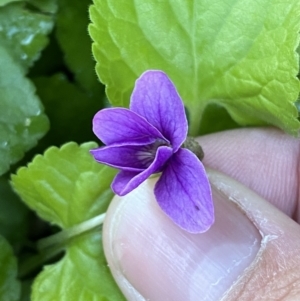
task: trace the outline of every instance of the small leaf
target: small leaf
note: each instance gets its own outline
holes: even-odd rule
[[[16,259],[13,255],[12,249],[4,238],[0,235],[0,294],[0,300],[7,301],[15,301],[19,300],[20,294],[20,284],[17,278],[17,263]]]
[[[244,0],[206,1],[208,0],[178,1],[134,0],[95,0],[90,12],[92,23],[88,29],[94,41],[93,52],[97,61],[96,71],[100,79],[107,87],[108,98],[114,106],[128,106],[131,92],[136,78],[147,69],[160,69],[166,72],[174,82],[190,113],[190,130],[193,135],[198,133],[202,114],[208,104],[215,103],[226,108],[234,120],[242,125],[251,124],[273,124],[293,134],[297,134],[300,124],[297,118],[297,111],[294,105],[299,92],[299,82],[296,77],[298,70],[298,63],[295,53],[299,40],[300,18],[300,1],[296,0],[287,1],[275,0],[252,1]]]
[[[0,77],[0,110],[3,114],[0,115],[0,175],[7,171],[10,164],[14,163],[21,159],[26,151],[36,145],[38,139],[44,135],[48,128],[48,119],[43,113],[43,108],[35,94],[35,89],[31,82],[24,77],[24,71],[15,62],[6,50],[0,44],[0,64],[1,68]]]
[[[102,247],[102,238],[100,228],[89,233],[76,238],[72,244],[68,248],[65,256],[59,263],[45,267],[44,270],[36,279],[33,286],[32,301],[51,301],[53,300],[68,301],[72,300],[81,301],[91,300],[96,301],[126,301],[117,287],[113,282],[109,269],[105,260],[104,253]]]
[[[38,59],[43,48],[47,45],[48,41],[47,35],[51,32],[54,23],[52,16],[43,14],[26,9],[24,2],[22,3],[13,3],[4,7],[0,8],[0,45],[6,48],[13,57],[15,61],[27,71],[28,67],[32,66],[34,61]]]
[[[31,163],[27,167],[23,167],[18,170],[17,175],[12,175],[12,183],[14,188],[22,198],[22,200],[42,218],[63,228],[67,228],[80,223],[100,214],[105,211],[112,196],[110,188],[110,184],[115,173],[115,170],[105,167],[94,161],[89,152],[90,149],[98,146],[94,143],[86,143],[79,146],[75,143],[70,142],[64,145],[59,149],[55,147],[50,147],[43,156],[37,155]]]
[[[93,2],[90,0],[59,0],[59,9],[57,19],[56,35],[60,45],[64,53],[66,62],[71,71],[74,73],[76,81],[86,90],[91,94],[102,94],[103,88],[96,75],[95,68],[95,62],[92,57],[91,45],[92,43],[90,36],[88,34],[87,29],[89,22],[88,6]]]
[[[99,164],[95,161],[89,153],[90,149],[96,147],[96,143],[86,143],[79,146],[71,141],[60,148],[52,147],[47,150],[43,156],[39,155],[26,167],[21,168],[12,178],[12,182],[15,189],[29,207],[36,211],[38,215],[50,222],[65,228],[78,224],[105,212],[113,195],[110,189],[110,184],[115,174],[115,170]],[[87,300],[102,301],[105,296],[109,300],[125,300],[114,282],[107,266],[101,244],[101,230],[97,229],[74,238],[67,244],[66,254],[62,260],[55,264],[45,268],[36,279],[33,286],[32,301],[47,301],[58,300],[62,301],[77,300]]]

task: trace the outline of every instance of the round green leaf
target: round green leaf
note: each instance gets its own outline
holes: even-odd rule
[[[94,41],[93,52],[97,61],[96,71],[100,79],[107,87],[107,94],[113,106],[128,106],[131,92],[136,78],[146,69],[159,69],[165,71],[174,82],[190,113],[190,134],[198,134],[202,113],[208,104],[215,103],[226,108],[232,117],[240,124],[269,124],[277,126],[293,134],[297,134],[300,124],[297,119],[297,111],[294,105],[299,92],[299,82],[296,77],[298,70],[298,60],[295,50],[299,43],[300,15],[300,2],[296,0],[287,1],[275,0],[252,1],[246,0],[197,0],[193,1],[123,0],[95,0],[90,10],[92,23],[88,29]]]
[[[110,184],[115,174],[115,170],[97,163],[90,154],[89,150],[98,146],[94,143],[86,143],[79,146],[75,143],[71,142],[62,146],[60,149],[56,147],[50,147],[43,156],[37,155],[31,163],[27,167],[23,167],[18,170],[17,174],[12,176],[12,185],[24,202],[40,216],[44,219],[63,228],[68,228],[85,221],[98,215],[105,211],[113,195],[110,189]]]
[[[100,228],[96,230],[76,238],[73,242],[67,249],[64,258],[59,262],[53,265],[46,266],[36,279],[33,286],[32,295],[32,301],[53,301],[51,300],[68,301],[72,300],[81,301],[85,301],[89,300],[98,301],[125,301],[125,299],[116,285],[111,275],[104,256],[104,252],[102,246],[102,241]]]

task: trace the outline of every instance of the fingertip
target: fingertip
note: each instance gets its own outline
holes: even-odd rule
[[[122,198],[115,198],[108,212],[104,227],[104,243],[106,256],[113,274],[115,278],[128,300],[140,300],[137,296],[156,301],[165,300],[180,301],[185,300],[198,301],[200,296],[207,300],[218,300],[245,269],[254,259],[260,247],[260,234],[250,221],[236,206],[215,194],[214,198],[216,206],[216,222],[209,231],[203,234],[191,234],[179,228],[163,213],[157,204],[153,194],[155,180],[148,180],[132,193]],[[128,282],[133,289],[128,290]]]

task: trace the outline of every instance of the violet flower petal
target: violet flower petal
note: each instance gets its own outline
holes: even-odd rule
[[[214,211],[210,186],[203,164],[192,152],[187,149],[181,148],[172,156],[155,187],[154,192],[158,203],[162,209],[178,226],[187,231],[193,233],[201,233],[207,231],[214,222]]]
[[[134,112],[124,108],[110,108],[106,109],[103,109],[95,114],[93,121],[93,130],[96,136],[105,144],[126,143],[133,142],[136,144],[147,144],[153,142],[157,138],[166,140],[158,130],[145,119]]]
[[[110,166],[118,169],[130,171],[135,172],[140,172],[144,170],[150,166],[153,161],[154,161],[157,149],[160,145],[159,146],[159,141],[156,140],[155,142],[150,144],[144,145],[135,145],[119,144],[115,144],[111,145],[90,150],[91,155],[92,154],[96,161]]]
[[[121,196],[125,195],[137,187],[143,182],[151,175],[154,173],[159,172],[166,162],[172,155],[172,148],[165,146],[160,146],[157,150],[155,158],[151,165],[147,169],[140,173],[129,171],[125,171],[121,170],[116,176],[113,181],[111,186],[113,191],[118,195]]]
[[[186,116],[183,103],[174,85],[164,72],[152,70],[144,73],[138,78],[131,96],[130,109],[140,115],[144,117],[166,137],[171,143],[175,153],[184,141],[187,135],[188,127]]]

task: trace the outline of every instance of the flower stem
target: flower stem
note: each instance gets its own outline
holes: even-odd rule
[[[102,225],[105,218],[105,213],[84,222],[69,228],[65,229],[58,233],[42,239],[37,242],[37,248],[39,253],[30,257],[20,264],[19,273],[19,277],[23,278],[30,274],[36,270],[43,264],[51,259],[63,251],[68,243],[71,239],[95,228],[98,226]]]
[[[58,233],[43,239],[39,240],[37,243],[37,247],[39,251],[41,251],[54,245],[63,243],[65,244],[72,238],[90,230],[102,224],[103,224],[104,219],[105,217],[105,213],[104,213],[80,224],[74,226],[70,228],[64,230]]]

